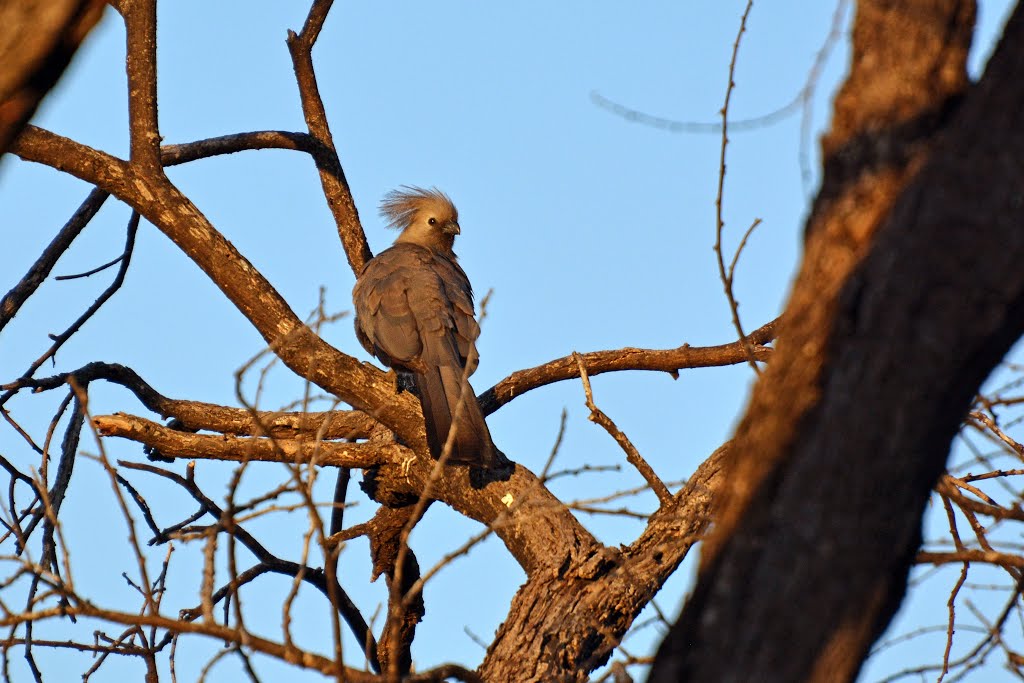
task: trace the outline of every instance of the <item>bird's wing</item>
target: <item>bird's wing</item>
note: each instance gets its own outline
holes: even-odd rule
[[[367,264],[353,291],[357,333],[364,346],[388,365],[415,371],[425,362],[434,365],[461,365],[453,348],[455,344],[452,332],[458,326],[452,311],[461,306],[449,299],[447,289],[430,250],[412,244],[399,244],[381,253]]]
[[[435,256],[438,273],[444,285],[446,297],[450,303],[453,334],[461,366],[470,366],[470,374],[475,371],[478,359],[475,349],[475,343],[480,333],[480,328],[476,320],[472,288],[467,276],[457,262],[441,256]]]

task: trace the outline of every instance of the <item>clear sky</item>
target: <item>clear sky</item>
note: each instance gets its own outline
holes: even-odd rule
[[[683,122],[715,122],[723,101],[729,60],[744,2],[557,2],[338,2],[313,53],[329,120],[371,247],[378,252],[393,240],[375,211],[382,194],[402,184],[438,186],[458,205],[463,232],[455,248],[479,295],[493,290],[479,346],[483,358],[472,383],[480,392],[510,373],[580,350],[718,344],[735,339],[712,252],[720,138],[716,133],[680,133],[629,122],[594,104],[593,93],[653,115]],[[262,348],[259,336],[196,267],[153,227],[143,223],[127,284],[58,356],[57,371],[100,359],[130,365],[165,395],[234,405],[234,371]],[[160,130],[168,144],[258,129],[305,130],[285,41],[286,29],[301,29],[306,2],[205,2],[174,0],[159,7]],[[170,177],[303,316],[315,307],[323,286],[330,311],[348,310],[353,282],[311,160],[298,152],[266,151],[216,158],[169,169]],[[845,32],[825,62],[807,112],[731,135],[724,199],[727,247],[732,248],[754,218],[762,221],[739,266],[736,286],[744,325],[752,330],[780,312],[799,252],[803,218],[816,185],[817,137],[827,124],[830,98],[844,71],[848,52]],[[595,401],[629,436],[665,480],[682,480],[726,438],[744,403],[752,372],[743,366],[668,374],[624,373],[594,378]],[[489,642],[524,574],[494,538],[448,568],[427,586],[427,613],[413,649],[419,669],[451,660],[475,666],[484,654],[463,627]],[[773,112],[798,96],[831,29],[834,3],[756,3],[740,50],[731,119],[748,119]],[[128,155],[123,27],[110,9],[45,105],[35,123],[120,156]],[[580,382],[567,382],[525,394],[488,419],[496,443],[514,459],[538,471],[553,445],[563,406],[570,413],[557,468],[626,463],[607,434],[587,421]],[[0,165],[1,291],[13,285],[89,191],[83,183],[8,156]],[[82,586],[128,605],[133,597],[118,575],[133,566],[112,496],[94,462],[76,469],[65,520]],[[12,379],[43,351],[47,333],[63,330],[110,280],[106,273],[86,281],[48,282],[0,338],[0,382]],[[120,254],[128,209],[111,201],[57,267],[57,274],[85,271]],[[479,528],[437,504],[411,540],[422,566],[429,567]],[[343,583],[368,616],[385,597],[383,581],[368,587],[367,544],[356,540],[342,556]],[[627,466],[620,472],[560,480],[551,486],[564,499],[601,496],[642,481]],[[297,641],[326,652],[329,628],[319,597],[309,590],[298,606]],[[286,580],[264,579],[245,603],[275,638]],[[305,522],[281,513],[256,527],[271,546],[286,557],[297,554]],[[606,543],[629,543],[643,526],[633,519],[582,515],[583,522]],[[1009,1],[981,2],[981,29],[971,68],[979,72]],[[912,661],[934,661],[941,655],[934,642],[880,659],[863,677],[872,681]],[[129,393],[97,385],[91,410],[145,413]],[[260,406],[275,409],[301,396],[301,386],[278,369]],[[217,646],[180,646],[178,680],[192,680]],[[687,561],[656,601],[672,618],[693,573]],[[192,504],[165,486],[132,477],[165,510],[191,511]],[[331,344],[367,360],[346,319],[324,333]],[[625,641],[632,654],[647,654],[664,630],[654,623]],[[50,418],[26,399],[12,404],[15,417],[39,431]],[[195,604],[194,579],[182,574],[166,612]],[[281,481],[279,468],[251,467],[246,482],[252,492]],[[24,464],[30,457],[6,424],[0,428],[1,452]],[[225,468],[200,462],[200,480],[220,492]],[[112,456],[140,460],[142,450],[130,443],[107,443]],[[374,507],[353,490],[352,522],[370,516]],[[199,547],[177,547],[174,563],[183,568],[198,556]],[[48,655],[51,669],[80,674],[62,655]],[[922,608],[902,623],[933,624],[937,617]],[[652,511],[653,496],[626,501],[635,510]],[[233,678],[235,662],[225,662],[216,680]],[[99,680],[137,669],[103,668]],[[944,609],[944,593],[923,600]],[[18,659],[16,681],[29,676]]]

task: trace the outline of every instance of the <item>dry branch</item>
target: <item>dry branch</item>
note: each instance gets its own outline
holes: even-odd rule
[[[0,331],[15,316],[25,302],[38,288],[49,274],[59,258],[65,253],[75,239],[98,212],[109,195],[101,190],[95,188],[51,242],[25,275],[0,301]]]
[[[121,437],[141,443],[157,451],[164,457],[234,461],[258,461],[363,468],[399,461],[406,450],[397,445],[360,443],[338,443],[325,441],[251,437],[246,438],[224,435],[204,435],[180,432],[143,418],[120,413],[116,415],[94,416],[93,423],[101,435]]]
[[[127,613],[95,606],[85,600],[78,600],[75,605],[13,614],[6,614],[0,617],[0,627],[7,627],[29,622],[36,623],[44,620],[61,619],[67,616],[88,617],[129,626],[153,626],[174,633],[204,635],[220,641],[237,644],[305,669],[315,670],[330,676],[335,675],[338,666],[330,659],[301,649],[293,645],[289,646],[265,639],[258,636],[212,622],[182,621],[158,614]],[[354,683],[379,683],[378,677],[371,673],[344,667],[345,680]]]
[[[693,347],[685,345],[675,349],[660,350],[632,348],[579,354],[591,376],[613,371],[640,370],[667,372],[675,377],[680,369],[726,366],[746,362],[748,358],[746,343],[754,345],[755,358],[766,362],[774,351],[764,345],[776,338],[778,321],[772,321],[754,331],[746,337],[746,342],[739,341],[712,347]],[[515,372],[480,395],[479,400],[485,415],[489,415],[510,401],[528,391],[556,382],[580,377],[579,368],[574,355],[569,355],[535,367]]]
[[[288,44],[297,80],[303,111],[310,135],[319,143],[323,152],[314,156],[326,200],[336,222],[338,233],[353,271],[357,276],[372,256],[363,231],[355,204],[329,128],[326,112],[320,95],[312,60],[311,52],[334,0],[314,0],[301,33],[289,32]]]
[[[713,504],[724,483],[724,463],[731,445],[725,444],[702,463],[669,503],[653,514],[640,537],[621,551],[601,547],[588,556],[580,556],[557,572],[533,572],[514,598],[508,615],[497,634],[479,671],[485,680],[586,681],[588,672],[605,663],[639,612],[646,606],[709,526],[714,510]]]
[[[1024,569],[1024,557],[1016,555],[988,550],[975,550],[966,549],[953,552],[945,552],[923,551],[919,552],[916,557],[916,562],[920,564],[931,564],[935,565],[955,563],[961,563],[968,564],[973,562],[989,564],[1016,569]]]
[[[594,401],[588,373],[582,358],[579,354],[575,355],[585,392],[586,404],[590,412],[589,419],[605,429],[621,447],[626,455],[628,462],[634,466],[648,484],[662,505],[668,504],[672,497],[669,490],[627,437],[607,415],[597,407]]]
[[[177,420],[176,427],[191,431],[206,430],[238,435],[252,435],[291,438],[317,436],[324,440],[367,438],[377,423],[364,413],[357,411],[297,412],[255,411],[202,402],[168,398],[158,392],[132,369],[122,365],[100,362],[92,362],[76,370],[44,378],[25,378],[0,386],[5,391],[27,388],[37,391],[51,390],[66,385],[70,378],[83,385],[99,379],[115,383],[131,391],[145,407],[165,417]]]

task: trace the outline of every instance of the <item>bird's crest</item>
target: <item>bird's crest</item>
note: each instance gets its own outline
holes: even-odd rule
[[[380,215],[388,221],[387,227],[404,230],[412,224],[418,212],[424,210],[432,212],[441,220],[457,220],[458,215],[456,207],[448,196],[436,188],[426,189],[403,185],[401,189],[389,191],[384,197],[380,206]]]

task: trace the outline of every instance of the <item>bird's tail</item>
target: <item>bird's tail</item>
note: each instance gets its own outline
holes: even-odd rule
[[[505,464],[505,460],[493,443],[481,409],[468,382],[463,379],[461,368],[449,366],[433,366],[423,373],[416,373],[416,382],[423,410],[428,444],[433,457],[440,458],[453,427],[455,432],[447,462],[467,464],[488,469],[498,468]]]

